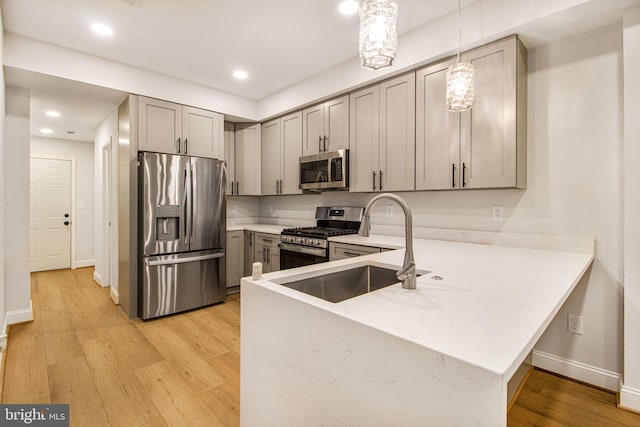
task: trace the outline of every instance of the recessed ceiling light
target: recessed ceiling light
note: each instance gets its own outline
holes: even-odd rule
[[[357,1],[353,0],[344,0],[339,4],[339,8],[340,12],[346,15],[350,15],[354,14],[358,11],[359,7],[359,3]]]
[[[53,132],[54,131],[48,128],[42,128],[41,130],[40,128],[40,132],[44,134],[52,134]]]
[[[100,23],[95,23],[91,25],[91,29],[97,34],[103,36],[110,36],[113,34],[113,30],[108,26],[104,24]]]
[[[248,74],[246,71],[242,70],[237,70],[233,72],[233,76],[237,79],[246,79],[248,78]]]
[[[61,116],[61,114],[57,111],[49,110],[51,111],[46,111],[45,114],[50,117],[56,117],[56,118]]]

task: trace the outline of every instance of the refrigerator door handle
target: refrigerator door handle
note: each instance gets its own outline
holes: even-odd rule
[[[148,266],[152,266],[171,265],[192,262],[220,258],[224,257],[224,253],[216,253],[214,254],[204,255],[192,257],[184,258],[163,260],[153,261],[148,262]]]
[[[183,205],[183,209],[184,239],[184,243],[189,245],[189,237],[190,233],[189,228],[189,220],[188,222],[189,214],[188,206],[189,198],[189,193],[188,195],[189,188],[188,181],[189,183],[188,164],[184,171],[184,185],[182,205]]]
[[[190,177],[189,181],[190,185],[189,198],[189,205],[190,215],[189,219],[190,239],[190,243],[195,243],[194,220],[194,193],[193,189],[194,185],[194,179],[193,174],[194,176],[193,168],[194,168],[193,164],[189,164],[189,173]]]

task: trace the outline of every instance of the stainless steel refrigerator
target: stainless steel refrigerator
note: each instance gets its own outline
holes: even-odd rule
[[[218,160],[186,156],[144,152],[139,155],[139,237],[140,253],[138,314],[141,319],[149,319],[208,305],[224,300],[226,293],[226,266],[225,257],[226,235],[226,167],[224,162]]]

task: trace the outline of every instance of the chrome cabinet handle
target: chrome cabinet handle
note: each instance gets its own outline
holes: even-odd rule
[[[325,153],[327,150],[327,141],[328,137],[325,135],[323,139],[324,141],[323,145],[324,151]]]
[[[181,148],[180,144],[181,142],[181,138],[178,138],[177,141],[177,153],[180,153],[180,148]]]
[[[372,183],[372,190],[375,191],[376,189],[376,172],[374,171],[372,171],[373,176]]]
[[[466,169],[466,165],[463,161],[462,181],[462,186],[463,188],[466,186],[465,175]]]
[[[270,248],[265,249],[267,250],[267,258],[266,262],[269,263],[270,263]]]
[[[188,140],[189,139],[185,138],[184,143],[184,154],[188,154]]]
[[[379,174],[379,190],[382,191],[383,189],[383,183],[382,185],[383,179],[383,173],[380,169]]]
[[[239,183],[240,182],[236,181],[236,195],[239,195]]]
[[[231,195],[235,194],[234,193],[234,183],[232,180],[231,185]]]
[[[322,152],[323,151],[322,148],[322,136],[319,136],[319,148],[318,152]]]

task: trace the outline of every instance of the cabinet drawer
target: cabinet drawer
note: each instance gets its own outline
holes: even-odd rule
[[[376,247],[372,247],[366,246],[337,243],[330,243],[330,261],[350,258],[365,255],[381,252],[380,248]]]
[[[276,249],[278,248],[278,244],[280,240],[280,236],[275,234],[259,233],[255,233],[255,239],[256,245],[261,245],[272,248]]]

